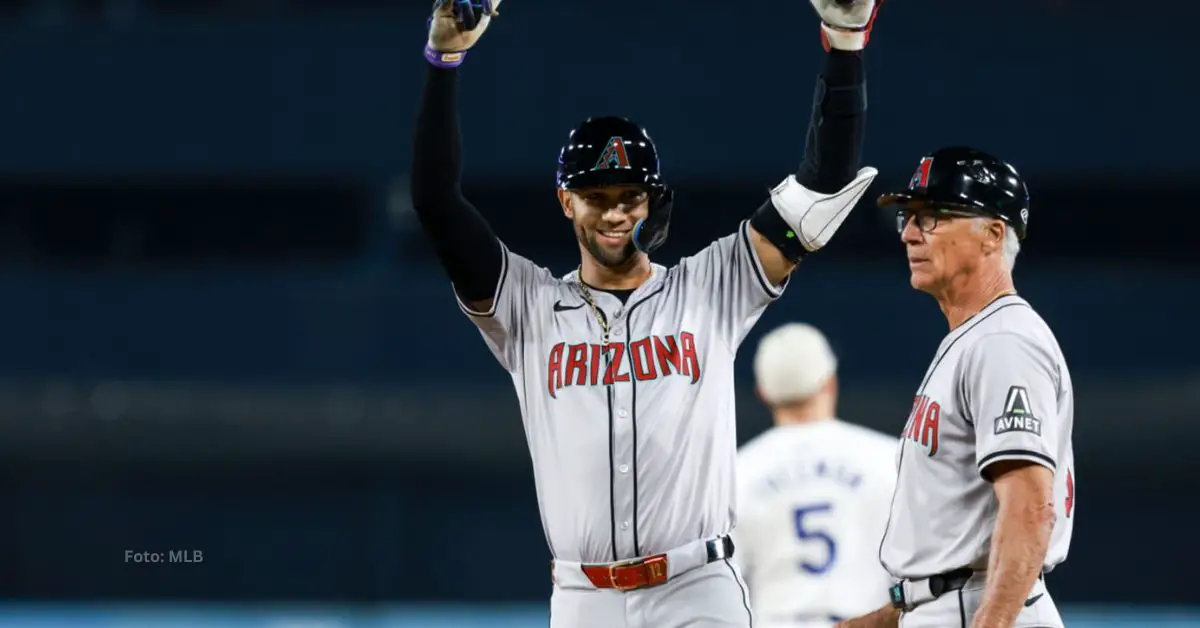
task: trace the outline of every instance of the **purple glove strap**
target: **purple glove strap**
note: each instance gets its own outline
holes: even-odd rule
[[[437,51],[426,45],[424,53],[426,60],[435,66],[441,68],[454,68],[460,66],[466,55],[466,51],[448,53]]]

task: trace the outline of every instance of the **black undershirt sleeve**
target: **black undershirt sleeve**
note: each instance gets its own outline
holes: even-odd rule
[[[462,160],[462,137],[457,108],[457,69],[442,69],[430,64],[417,115],[411,176],[411,194],[413,207],[423,228],[431,241],[435,252],[461,299],[466,302],[486,300],[494,296],[503,267],[502,246],[486,221],[474,206],[463,196],[461,188]]]
[[[818,78],[807,132],[803,159],[795,176],[797,182],[806,189],[825,194],[834,194],[854,180],[860,167],[867,105],[865,71],[861,52],[834,50],[826,55],[825,67]],[[793,233],[792,228],[776,210],[771,199],[767,199],[751,217],[751,225],[791,261],[797,263],[808,253]]]
[[[806,141],[804,159],[796,176],[799,183],[808,189],[827,194],[838,191],[855,178],[860,165],[865,126],[866,102],[865,71],[861,52],[833,50],[827,54],[825,66],[818,81]]]

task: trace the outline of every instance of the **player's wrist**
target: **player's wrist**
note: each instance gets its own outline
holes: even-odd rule
[[[858,52],[864,49],[869,39],[869,30],[854,30],[842,29],[822,22],[822,43],[826,51]]]
[[[461,65],[466,56],[467,51],[447,52],[436,50],[427,43],[424,50],[424,57],[428,62],[436,67],[447,69],[455,68]]]
[[[810,0],[821,18],[821,39],[823,48],[829,52],[833,50],[852,51],[862,51],[869,41],[871,31],[876,14],[883,0]]]

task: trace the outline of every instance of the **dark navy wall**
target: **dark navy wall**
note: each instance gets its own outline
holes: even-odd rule
[[[0,165],[9,171],[162,172],[280,172],[351,171],[393,175],[405,170],[423,63],[420,55],[426,3],[413,3],[381,13],[335,13],[309,17],[168,19],[127,23],[92,22],[4,23],[0,67],[8,95],[0,104]],[[532,179],[549,169],[567,130],[585,116],[612,111],[643,120],[660,143],[669,174],[768,177],[794,166],[821,53],[804,3],[787,11],[779,29],[760,32],[762,16],[737,3],[703,2],[681,12],[671,5],[618,0],[595,4],[531,0],[511,5],[464,69],[464,125],[471,173]],[[1131,37],[1121,4],[1054,10],[1038,0],[959,2],[934,0],[888,6],[871,51],[869,157],[878,165],[908,169],[920,153],[943,143],[966,142],[987,146],[1026,169],[1074,175],[1101,171],[1140,177],[1195,171],[1200,159],[1189,145],[1199,131],[1188,117],[1181,64],[1193,54],[1182,37]],[[1198,9],[1187,4],[1174,19],[1186,23]]]

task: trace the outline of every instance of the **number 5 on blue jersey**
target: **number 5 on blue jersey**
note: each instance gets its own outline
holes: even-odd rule
[[[814,530],[811,516],[830,512],[833,504],[826,502],[797,507],[794,512],[796,536],[803,543],[817,542],[826,546],[827,559],[822,562],[816,563],[801,560],[800,567],[803,571],[813,575],[819,575],[825,573],[832,565],[836,557],[836,542],[826,531],[818,529]]]

